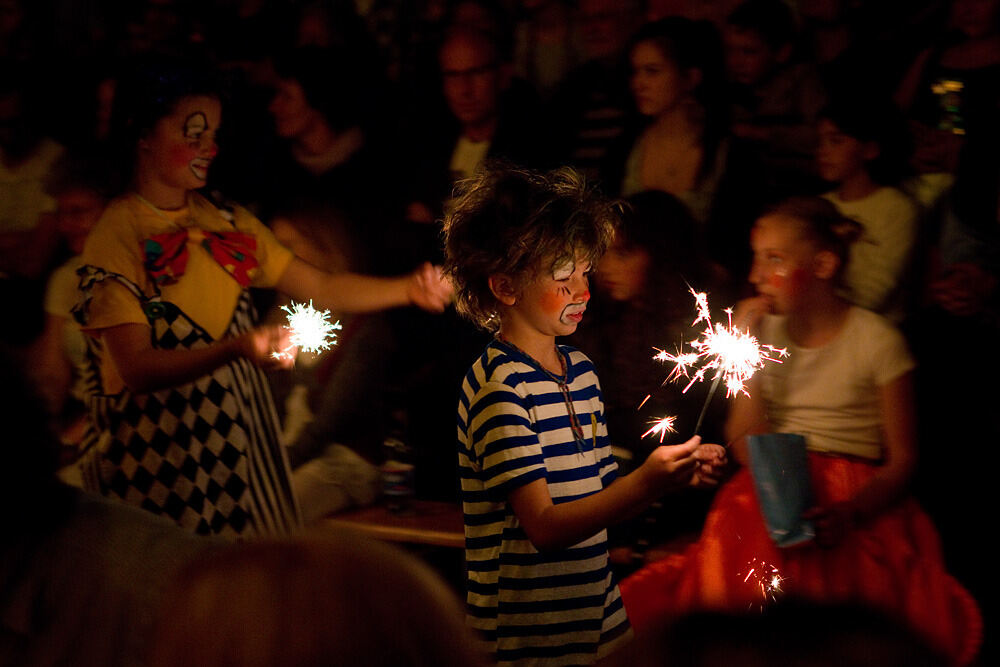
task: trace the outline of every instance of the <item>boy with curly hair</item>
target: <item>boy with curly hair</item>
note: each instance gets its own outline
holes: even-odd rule
[[[726,453],[718,445],[701,445],[697,436],[682,445],[658,447],[635,472],[619,479],[608,439],[600,387],[593,365],[581,351],[555,343],[556,337],[574,332],[589,301],[588,275],[614,234],[615,206],[595,195],[571,169],[541,174],[496,165],[464,184],[445,217],[446,270],[455,282],[458,311],[498,334],[467,373],[458,406],[459,461],[465,524],[469,624],[480,632],[500,664],[592,664],[630,637],[630,625],[608,562],[606,527],[639,511],[672,487],[715,482]]]

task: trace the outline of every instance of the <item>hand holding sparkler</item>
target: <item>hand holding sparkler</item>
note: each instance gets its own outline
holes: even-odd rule
[[[699,464],[695,454],[696,450],[701,446],[701,440],[699,436],[695,436],[683,444],[673,445],[662,445],[653,450],[642,465],[632,474],[638,474],[646,478],[644,487],[654,492],[654,496],[658,497],[665,490],[684,487],[690,484]]]
[[[287,327],[280,325],[267,325],[253,329],[243,334],[235,340],[239,356],[243,357],[255,364],[267,370],[288,368],[294,363],[294,355],[278,353],[291,348],[291,333]]]
[[[694,472],[690,479],[691,486],[715,486],[721,478],[725,467],[728,463],[726,449],[720,445],[712,444],[701,444],[693,451],[693,457],[697,463]],[[641,436],[658,435],[661,443],[667,433],[672,433],[676,432],[673,426],[676,417],[668,416],[659,419],[655,419],[650,422],[651,428]]]

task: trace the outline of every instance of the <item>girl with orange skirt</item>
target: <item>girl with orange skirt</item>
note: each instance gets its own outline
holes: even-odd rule
[[[912,386],[913,361],[900,334],[882,317],[851,305],[839,297],[839,281],[851,241],[858,236],[859,227],[822,199],[798,198],[782,203],[756,222],[752,237],[754,261],[750,277],[759,295],[740,304],[736,319],[753,328],[762,342],[788,350],[788,359],[768,365],[750,381],[749,395],[735,400],[726,427],[737,460],[748,463],[747,435],[785,432],[802,436],[806,444],[812,507],[801,516],[816,530],[814,540],[779,548],[769,531],[750,469],[743,468],[719,490],[699,541],[685,552],[648,565],[622,582],[621,593],[636,633],[649,632],[667,618],[695,610],[756,610],[778,596],[792,596],[823,603],[851,602],[867,604],[901,620],[956,665],[973,661],[981,639],[982,619],[975,600],[946,572],[936,529],[906,490],[916,463]]]

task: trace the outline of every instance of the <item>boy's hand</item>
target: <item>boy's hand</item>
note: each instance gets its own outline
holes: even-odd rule
[[[702,444],[694,451],[694,458],[699,462],[690,482],[694,486],[716,486],[721,479],[728,462],[726,448],[716,444]]]
[[[650,488],[657,491],[682,487],[690,483],[699,463],[695,456],[695,452],[701,443],[700,436],[695,436],[685,443],[677,445],[661,445],[653,451],[639,469],[649,481]]]

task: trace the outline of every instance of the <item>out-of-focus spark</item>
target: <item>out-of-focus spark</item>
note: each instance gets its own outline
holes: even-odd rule
[[[778,568],[762,560],[754,559],[747,564],[748,571],[743,578],[743,582],[751,585],[760,592],[761,600],[761,610],[769,601],[775,601],[779,595],[783,592],[782,585],[785,580]]]
[[[662,443],[666,433],[672,433],[676,432],[673,426],[676,418],[673,416],[668,416],[658,419],[650,421],[651,428],[641,436],[645,437],[652,434],[654,435],[659,434],[659,441]]]
[[[288,328],[291,333],[289,347],[282,351],[273,353],[274,357],[279,358],[292,356],[291,351],[296,348],[311,353],[317,353],[329,349],[336,341],[336,332],[342,328],[340,322],[329,322],[330,310],[319,311],[313,308],[311,299],[308,304],[298,304],[293,301],[290,306],[280,306],[287,314]]]

